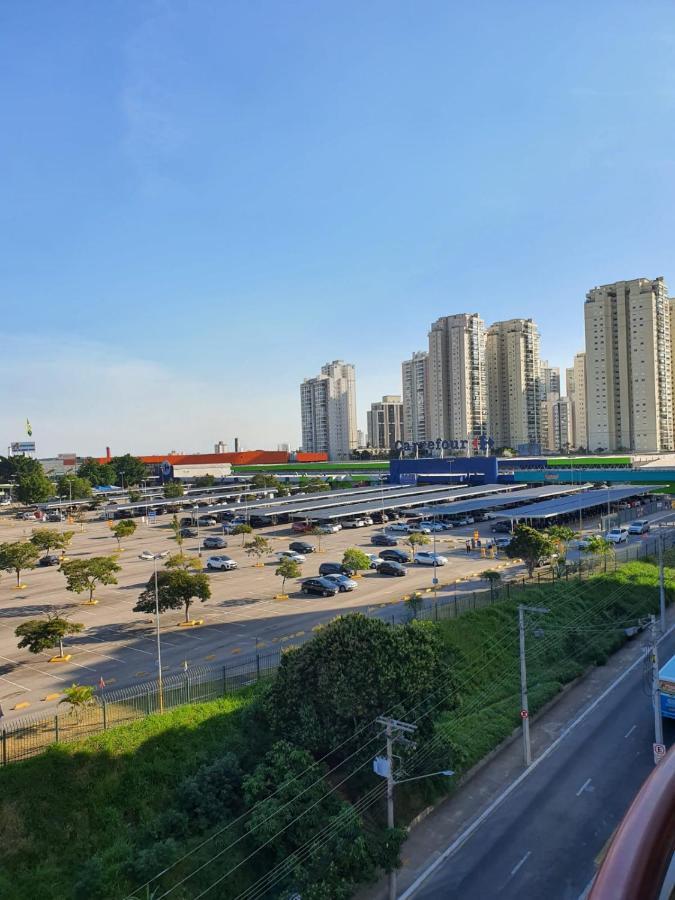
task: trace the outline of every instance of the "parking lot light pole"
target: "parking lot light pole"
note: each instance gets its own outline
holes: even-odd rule
[[[525,643],[525,627],[524,614],[528,612],[544,614],[550,612],[548,608],[530,607],[520,604],[518,608],[519,645],[520,665],[521,697],[521,709],[520,713],[522,722],[524,759],[526,767],[531,766],[531,747],[529,725],[529,710],[526,666]]]
[[[155,602],[156,636],[158,675],[159,699],[160,713],[163,713],[163,694],[162,671],[161,651],[160,630],[160,622],[158,588],[157,561],[162,555],[155,553],[153,554],[154,574]]]

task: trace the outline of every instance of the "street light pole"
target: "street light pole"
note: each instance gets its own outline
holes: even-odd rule
[[[654,740],[656,744],[663,744],[663,725],[661,711],[659,673],[658,646],[656,634],[656,624],[655,615],[650,615],[650,632],[651,642],[650,653],[652,668],[652,686],[651,690],[654,719]]]
[[[659,526],[658,533],[658,555],[659,577],[659,590],[660,612],[660,626],[661,634],[664,634],[666,630],[666,613],[665,590],[664,556],[663,537],[662,530]]]
[[[163,713],[163,694],[162,671],[161,651],[159,601],[158,594],[157,560],[159,557],[158,553],[153,555],[154,571],[155,605],[156,631],[157,657],[160,713]]]
[[[521,693],[521,715],[523,734],[524,763],[527,768],[531,765],[531,748],[529,724],[529,709],[526,666],[525,625],[524,616],[525,612],[544,613],[550,612],[545,608],[530,607],[520,604],[518,608],[519,646]]]

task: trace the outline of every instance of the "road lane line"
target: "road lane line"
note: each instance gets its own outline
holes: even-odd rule
[[[4,676],[0,676],[0,679],[7,682],[12,685],[20,688],[24,690],[31,691],[32,689],[18,683],[12,681]]]
[[[586,789],[589,785],[592,779],[588,778],[581,787],[576,793],[576,796],[579,797]]]
[[[0,655],[0,659],[3,659],[9,662],[13,663],[17,666],[23,666],[26,668],[32,669],[55,680],[62,680],[57,676],[51,673],[40,669],[35,666],[8,658]]]
[[[523,857],[516,865],[511,871],[511,878],[515,875],[524,864],[531,855],[532,851],[528,851]]]
[[[580,724],[639,666],[644,664],[644,657],[640,656],[619,676],[567,726],[563,730],[556,740],[496,798],[480,815],[471,822],[449,846],[436,857],[400,896],[397,900],[409,900],[429,877],[434,872],[474,834],[478,829],[492,814],[520,785],[534,770],[556,750],[573,730]],[[672,634],[675,629],[675,623],[658,639],[658,644]]]
[[[635,723],[631,728],[624,736],[626,738],[628,738],[637,727],[637,726]]]

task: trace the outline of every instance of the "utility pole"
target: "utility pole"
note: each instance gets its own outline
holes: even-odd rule
[[[529,710],[526,665],[525,626],[524,614],[528,612],[544,614],[550,612],[547,608],[530,607],[520,604],[518,610],[520,670],[521,692],[521,708],[520,713],[522,722],[524,759],[526,768],[531,765],[531,748],[529,724]]]
[[[403,735],[415,733],[417,726],[391,718],[382,716],[377,718],[377,723],[385,727],[386,745],[386,764],[378,769],[376,759],[374,765],[375,770],[378,774],[385,775],[387,782],[386,790],[387,808],[387,827],[392,830],[395,826],[394,803],[394,789],[395,783],[393,767],[393,740],[410,743]],[[389,873],[389,890],[388,894],[389,900],[397,900],[397,875],[396,868],[392,867]]]
[[[666,630],[666,614],[665,591],[664,560],[663,533],[659,526],[658,535],[658,555],[659,577],[659,590],[660,612],[660,626],[661,634],[664,634]]]
[[[661,712],[659,676],[658,647],[656,633],[656,620],[654,615],[650,615],[650,634],[651,640],[650,655],[652,667],[652,701],[654,716],[654,740],[655,744],[663,744],[663,728]]]

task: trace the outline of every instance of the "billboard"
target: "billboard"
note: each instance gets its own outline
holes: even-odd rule
[[[34,453],[36,448],[35,442],[14,442],[10,444],[11,448],[11,453]]]

